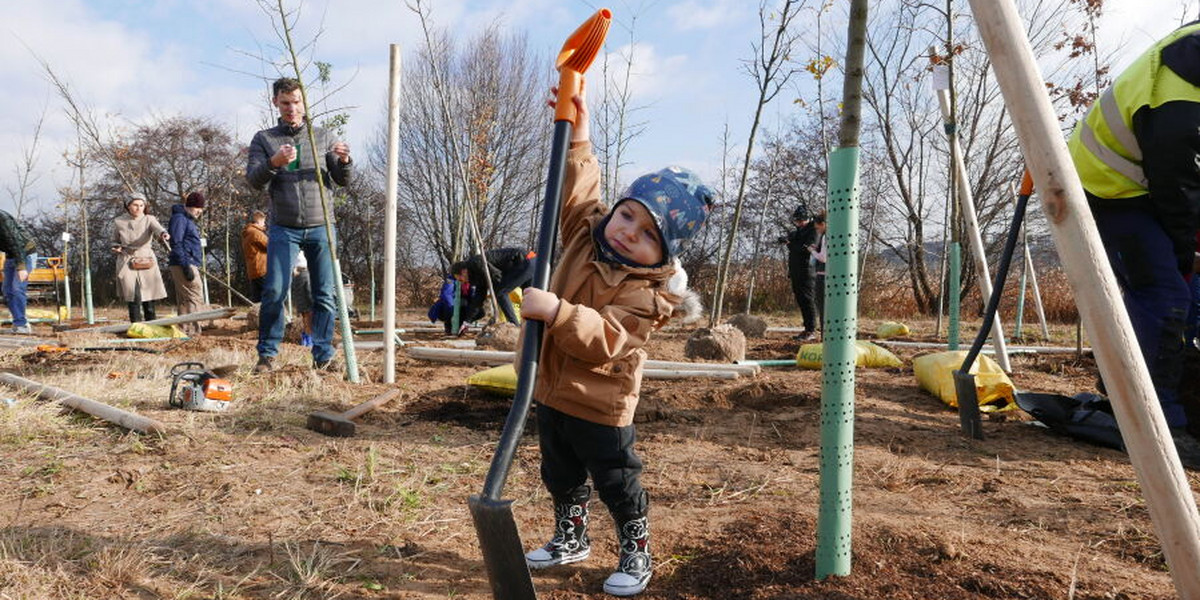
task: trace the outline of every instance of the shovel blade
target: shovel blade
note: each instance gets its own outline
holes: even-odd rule
[[[963,435],[975,439],[982,440],[983,436],[979,404],[974,375],[956,369],[953,374],[961,428]]]
[[[495,600],[536,600],[537,596],[528,567],[525,561],[524,552],[509,500],[497,500],[478,495],[471,495],[468,500],[469,506],[480,543],[482,553]]]

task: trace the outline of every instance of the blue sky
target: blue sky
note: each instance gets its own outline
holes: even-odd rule
[[[35,124],[44,110],[46,117],[38,149],[35,200],[44,207],[56,202],[56,188],[72,181],[61,154],[74,142],[74,132],[32,52],[46,60],[108,128],[120,128],[158,116],[181,114],[211,117],[232,126],[246,142],[268,115],[263,84],[251,74],[264,70],[252,56],[278,44],[269,19],[254,0],[57,0],[53,2],[4,1],[4,21],[0,32],[0,146],[0,208],[9,209],[21,152],[31,144]],[[628,43],[630,18],[636,14],[635,104],[646,105],[647,132],[633,147],[631,173],[671,163],[690,167],[713,178],[721,162],[721,133],[727,122],[735,144],[744,144],[757,96],[753,84],[740,67],[758,33],[757,4],[749,0],[617,0],[605,5],[616,14],[608,49],[615,52]],[[401,43],[408,61],[422,39],[417,20],[401,0],[305,0],[300,36],[323,24],[317,57],[335,66],[335,80],[354,76],[338,100],[354,105],[346,138],[360,156],[383,119],[389,43]],[[603,4],[597,0],[430,0],[434,25],[470,35],[496,22],[504,29],[527,32],[532,49],[550,56],[574,28]],[[1171,29],[1185,9],[1195,15],[1195,0],[1108,0],[1101,32],[1112,43],[1141,48]],[[785,92],[767,112],[769,123],[785,114],[794,95]],[[827,24],[844,36],[844,21]]]

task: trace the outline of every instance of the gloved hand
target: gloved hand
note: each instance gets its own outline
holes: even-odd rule
[[[191,266],[184,266],[183,271],[184,277],[186,281],[190,282],[194,280],[196,276],[195,269]]]

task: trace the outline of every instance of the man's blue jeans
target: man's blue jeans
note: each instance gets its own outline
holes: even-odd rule
[[[278,354],[278,347],[283,338],[285,326],[283,306],[290,288],[295,257],[298,251],[303,251],[307,260],[313,301],[312,332],[314,361],[321,363],[329,361],[334,356],[333,331],[337,308],[332,260],[325,227],[291,228],[272,224],[268,230],[267,269],[263,284],[257,352],[260,356],[273,357]]]
[[[6,257],[3,274],[3,295],[12,316],[12,323],[14,327],[22,327],[28,325],[26,314],[27,298],[27,281],[21,281],[17,275],[17,268],[20,263],[16,260]],[[27,256],[25,261],[27,273],[32,273],[37,257],[36,253]]]
[[[1172,244],[1164,229],[1148,211],[1133,209],[1094,208],[1093,212],[1098,230],[1122,293],[1123,299],[1167,422],[1173,428],[1186,426],[1187,418],[1178,397],[1182,366],[1182,341],[1186,315],[1190,299],[1190,290],[1177,265]]]

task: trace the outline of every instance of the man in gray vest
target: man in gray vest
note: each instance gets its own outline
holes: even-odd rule
[[[304,252],[307,259],[313,301],[312,334],[314,367],[325,368],[335,355],[332,343],[336,304],[334,274],[317,177],[317,168],[321,169],[322,181],[330,193],[335,185],[346,186],[352,173],[349,147],[328,130],[313,126],[320,165],[314,164],[306,129],[305,108],[299,82],[288,77],[274,81],[272,101],[280,116],[277,126],[257,132],[250,144],[246,177],[251,186],[257,189],[267,188],[270,198],[271,225],[268,231],[267,270],[263,280],[256,373],[271,371],[284,331],[283,304],[291,283],[293,265],[297,252]]]

